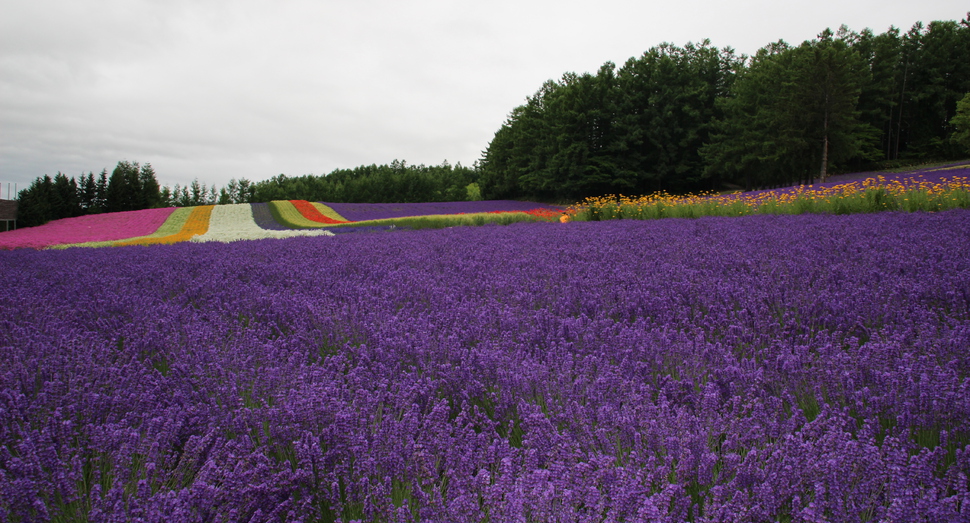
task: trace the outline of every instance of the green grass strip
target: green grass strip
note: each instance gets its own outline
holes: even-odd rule
[[[485,213],[451,214],[416,216],[353,222],[346,224],[340,224],[329,226],[335,228],[394,225],[401,228],[418,229],[436,229],[463,226],[477,226],[489,224],[509,225],[513,223],[528,222],[549,222],[550,220],[519,212],[511,212],[507,213]]]
[[[115,246],[122,242],[141,240],[164,237],[179,233],[186,223],[194,207],[182,207],[175,210],[155,232],[150,235],[129,238],[118,240],[78,243],[53,246],[50,249],[62,249],[70,247],[104,247]]]

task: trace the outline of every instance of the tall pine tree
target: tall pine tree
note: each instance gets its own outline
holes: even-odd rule
[[[160,186],[156,178],[155,172],[150,163],[141,166],[138,177],[139,193],[138,209],[147,209],[159,207],[162,203]]]

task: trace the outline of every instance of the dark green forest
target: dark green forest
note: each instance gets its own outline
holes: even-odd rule
[[[493,138],[481,160],[481,189],[486,198],[525,198],[566,201],[610,193],[639,194],[661,191],[680,193],[719,190],[729,187],[750,189],[821,181],[832,173],[965,157],[967,150],[954,139],[957,104],[970,90],[970,21],[918,23],[905,33],[893,27],[880,35],[868,30],[858,33],[845,28],[824,31],[815,39],[794,45],[781,41],[764,46],[753,57],[739,56],[731,48],[717,49],[707,41],[682,47],[664,43],[618,67],[607,61],[596,74],[566,74],[558,81],[547,81],[525,104],[514,109]]]
[[[51,220],[105,212],[127,211],[165,206],[154,170],[150,164],[140,165],[136,162],[123,161],[118,163],[109,178],[106,168],[96,177],[92,172],[75,179],[58,172],[53,178],[48,175],[35,179],[29,187],[19,192],[17,222],[18,228],[40,225]]]
[[[324,176],[305,175],[298,177],[287,177],[282,174],[268,180],[254,184],[250,201],[255,202],[289,199],[330,202],[397,203],[460,201],[480,198],[477,182],[479,172],[474,168],[464,167],[459,164],[452,166],[446,161],[439,166],[407,165],[405,161],[396,160],[389,165],[360,166],[353,169],[338,169]]]
[[[894,27],[884,33],[825,30],[812,40],[795,45],[780,41],[763,46],[754,56],[737,55],[731,48],[716,48],[708,41],[678,46],[664,42],[619,67],[608,61],[594,74],[569,73],[544,83],[524,104],[513,109],[473,167],[409,165],[403,161],[335,170],[326,175],[276,176],[263,181],[234,180],[220,189],[194,181],[186,186],[160,187],[150,164],[122,161],[112,171],[69,178],[63,174],[40,177],[19,194],[18,226],[40,225],[50,220],[86,214],[170,206],[259,202],[288,199],[361,203],[428,202],[485,199],[524,199],[565,204],[603,194],[691,193],[732,189],[756,189],[822,181],[832,173],[896,167],[930,161],[965,158],[970,150],[970,12],[965,20],[918,23],[905,33]]]

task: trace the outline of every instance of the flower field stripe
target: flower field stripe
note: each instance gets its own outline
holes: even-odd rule
[[[194,237],[206,233],[209,225],[209,221],[214,205],[205,205],[201,206],[192,207],[185,223],[177,233],[165,236],[153,237],[117,242],[115,246],[148,245],[167,244],[178,243],[188,241]]]
[[[336,220],[324,214],[313,204],[305,200],[288,200],[303,217],[313,222],[332,225],[332,224],[347,223],[345,220]]]
[[[229,205],[218,205],[213,210],[210,218],[208,231],[204,234],[193,237],[190,241],[195,242],[228,242],[242,240],[253,240],[273,238],[285,238],[303,236],[334,235],[326,230],[292,230],[278,231],[262,229],[253,218],[253,207],[249,204],[231,204]]]
[[[523,213],[532,215],[540,218],[551,219],[559,219],[563,214],[563,210],[557,209],[539,208],[531,209],[526,211],[522,211]]]
[[[470,225],[474,224],[476,218],[481,218],[505,214],[514,214],[529,215],[539,217],[544,217],[529,212],[521,211],[490,211],[488,212],[454,213],[455,214],[433,214],[417,216],[411,216],[374,220],[366,220],[359,223],[378,224],[391,224],[405,221],[416,218],[441,219],[456,219],[463,223]],[[556,213],[557,218],[560,213]]]
[[[524,222],[551,221],[549,218],[531,213],[519,211],[496,211],[494,212],[460,213],[454,214],[434,214],[365,220],[329,226],[331,231],[338,232],[350,232],[355,229],[384,228],[416,229],[433,228],[442,228],[462,226],[479,226],[489,224],[506,224]]]
[[[544,208],[560,212],[566,208],[559,206],[531,202],[510,200],[486,200],[480,201],[410,203],[324,203],[345,219],[353,222],[417,216],[483,213],[499,211],[527,211],[539,208]]]
[[[189,207],[183,207],[181,208],[176,208],[156,231],[148,235],[126,238],[122,240],[76,243],[77,244],[67,244],[51,247],[56,249],[74,247],[104,247],[115,246],[122,242],[130,242],[145,239],[164,237],[176,234],[183,228],[193,209]]]
[[[341,222],[341,223],[349,221],[338,213],[332,208],[325,204],[320,202],[310,202],[311,204],[320,214],[337,222]]]
[[[161,237],[177,234],[183,229],[194,209],[190,207],[184,207],[182,208],[177,208],[167,220],[152,234],[148,236],[152,238]],[[129,238],[133,240],[137,238]]]
[[[163,208],[99,214],[56,220],[40,226],[20,229],[0,233],[0,250],[6,249],[27,248],[41,249],[59,245],[109,241],[141,236],[150,234],[159,228],[173,212],[175,208]]]
[[[253,219],[259,227],[265,230],[270,230],[281,231],[292,230],[284,225],[279,222],[274,215],[274,212],[269,203],[251,203]]]
[[[880,175],[860,180],[719,195],[704,194],[681,196],[658,193],[637,197],[614,195],[590,198],[569,208],[566,213],[582,220],[598,220],[627,218],[648,219],[671,217],[694,218],[702,216],[735,216],[755,214],[795,214],[814,213],[845,214],[887,211],[941,211],[960,208],[970,208],[970,168],[959,166],[959,171],[949,170],[941,171],[953,175],[928,178],[918,173],[890,178]]]
[[[475,214],[503,214],[516,213],[527,214],[538,218],[551,219],[558,219],[563,213],[560,209],[538,208],[534,209],[527,210],[503,211],[489,211],[485,213],[472,213]],[[462,215],[469,213],[457,213]]]
[[[277,200],[269,202],[269,208],[275,219],[281,224],[292,229],[320,228],[329,225],[306,218],[296,207],[291,201],[285,200]]]

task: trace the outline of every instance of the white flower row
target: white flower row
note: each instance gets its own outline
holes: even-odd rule
[[[281,231],[261,229],[253,218],[251,204],[231,204],[229,205],[218,205],[213,208],[210,219],[208,230],[205,234],[193,237],[190,241],[197,242],[207,242],[211,241],[228,242],[240,240],[250,240],[272,238],[286,238],[298,236],[333,236],[332,232],[320,229],[312,230],[287,230]]]

